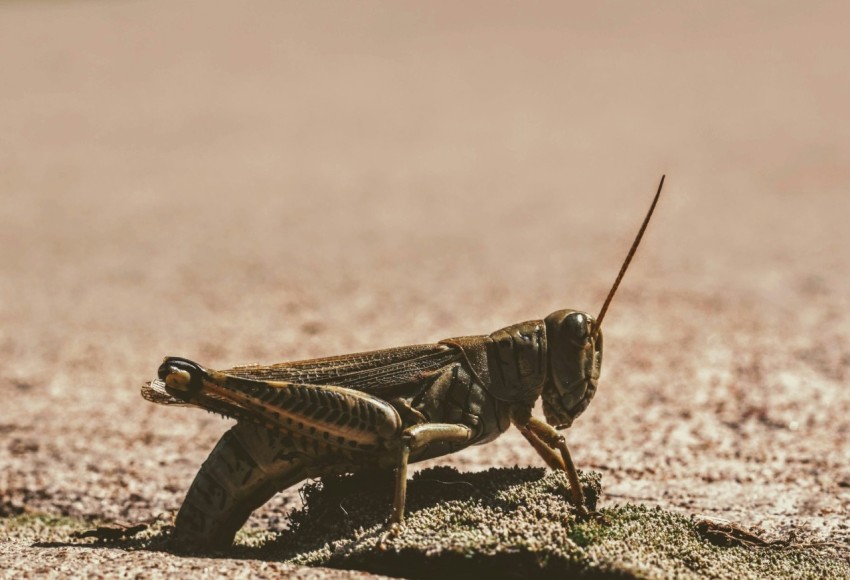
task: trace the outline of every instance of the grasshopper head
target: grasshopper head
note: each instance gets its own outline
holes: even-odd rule
[[[562,310],[551,314],[545,319],[549,349],[549,373],[542,392],[544,414],[548,422],[559,429],[568,428],[573,422],[586,408],[595,394],[601,366],[603,339],[601,330],[597,329],[594,318],[583,312],[571,310]]]
[[[659,199],[665,179],[662,175],[655,196],[615,281],[596,319],[583,312],[571,310],[563,310],[550,314],[545,320],[549,345],[549,373],[542,392],[544,414],[548,422],[559,429],[567,428],[584,411],[595,394],[601,366],[603,341],[601,325],[613,297],[638,247]]]

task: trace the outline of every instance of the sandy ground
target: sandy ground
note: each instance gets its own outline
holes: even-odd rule
[[[29,512],[131,522],[176,510],[195,472],[228,423],[206,413],[148,405],[138,394],[165,354],[188,356],[212,367],[316,357],[488,332],[565,307],[598,311],[662,172],[669,174],[666,196],[606,321],[606,360],[598,397],[568,434],[578,466],[602,471],[607,503],[637,501],[733,519],[767,533],[834,542],[848,555],[850,492],[850,252],[850,125],[846,121],[850,90],[847,5],[812,2],[476,3],[425,5],[394,3],[16,2],[0,6],[0,517]],[[270,563],[191,560],[146,553],[39,546],[24,538],[0,545],[0,568],[13,570],[140,571],[139,567],[272,574]],[[466,469],[541,463],[517,433],[508,433],[496,442],[440,461]],[[254,516],[249,525],[280,530],[299,495],[290,489]]]

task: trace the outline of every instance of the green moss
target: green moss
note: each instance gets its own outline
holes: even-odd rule
[[[9,517],[0,518],[0,542],[16,540],[39,542],[61,542],[69,540],[74,532],[91,526],[91,522],[83,519],[37,513],[26,513]]]
[[[89,518],[70,517],[41,513],[26,513],[0,519],[0,542],[13,541],[27,543],[40,547],[56,547],[82,545],[105,545],[130,550],[159,550],[167,548],[171,526],[162,521],[158,521],[138,526],[139,530],[133,530],[131,525],[125,528],[131,532],[127,537],[119,537],[120,526]],[[115,539],[97,538],[91,535],[96,530],[114,534]]]
[[[378,545],[392,497],[392,482],[387,476],[370,474],[332,478],[305,487],[306,507],[292,515],[292,527],[250,554],[254,557],[280,559],[299,564],[355,569],[408,577],[487,575],[493,577],[587,575],[607,577],[849,577],[848,563],[812,548],[781,546],[756,547],[738,541],[726,546],[717,545],[689,518],[660,509],[633,504],[602,509],[604,520],[577,520],[567,500],[569,485],[563,473],[534,469],[493,469],[483,472],[462,474],[444,467],[420,472],[409,484],[407,519],[403,532],[380,549]],[[600,492],[598,474],[582,474],[582,482],[592,506]]]
[[[329,477],[304,487],[305,507],[292,513],[290,528],[282,532],[265,531],[239,532],[235,547],[219,556],[231,558],[257,558],[303,565],[356,569],[404,577],[562,577],[566,575],[620,578],[646,577],[653,578],[724,577],[745,578],[850,578],[848,562],[815,547],[774,544],[759,546],[757,537],[722,532],[682,515],[641,505],[614,506],[601,509],[604,519],[577,519],[569,504],[569,485],[563,473],[531,468],[495,469],[474,473],[460,473],[447,467],[423,470],[409,482],[406,526],[396,538],[388,540],[382,548],[378,546],[391,505],[394,483],[389,473],[363,473],[351,476]],[[92,528],[95,522],[42,515],[22,515],[0,520],[0,539],[28,539],[40,543],[96,544],[132,550],[169,550],[170,526],[160,521],[134,537],[109,541],[73,538],[73,533]],[[591,508],[600,496],[600,475],[587,472],[580,477]]]

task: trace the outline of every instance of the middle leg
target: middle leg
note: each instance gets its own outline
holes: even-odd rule
[[[406,500],[407,476],[407,470],[410,454],[432,443],[466,443],[472,438],[472,430],[464,424],[424,423],[407,428],[402,434],[396,471],[396,481],[392,513],[388,522],[389,528],[382,538],[381,544],[389,537],[396,535],[404,519],[404,511]]]

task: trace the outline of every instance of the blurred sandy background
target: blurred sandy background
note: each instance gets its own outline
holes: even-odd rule
[[[850,36],[846,31],[850,11],[842,2],[745,2],[458,3],[106,2],[3,2],[0,8],[0,517],[30,512],[133,521],[177,508],[194,474],[228,423],[205,413],[148,405],[137,392],[166,354],[187,356],[214,367],[297,359],[480,334],[568,306],[597,313],[663,171],[668,174],[666,195],[606,321],[606,359],[599,394],[568,435],[578,466],[602,471],[609,502],[640,501],[730,518],[773,534],[827,539],[847,548],[850,499],[850,353],[848,243],[850,239]],[[108,570],[131,557],[97,550],[32,548],[24,541],[0,547],[5,564]],[[468,469],[541,462],[513,432],[494,443],[441,461]],[[299,496],[290,490],[252,520],[251,526],[280,528]],[[163,555],[133,554],[140,566],[162,561]]]

